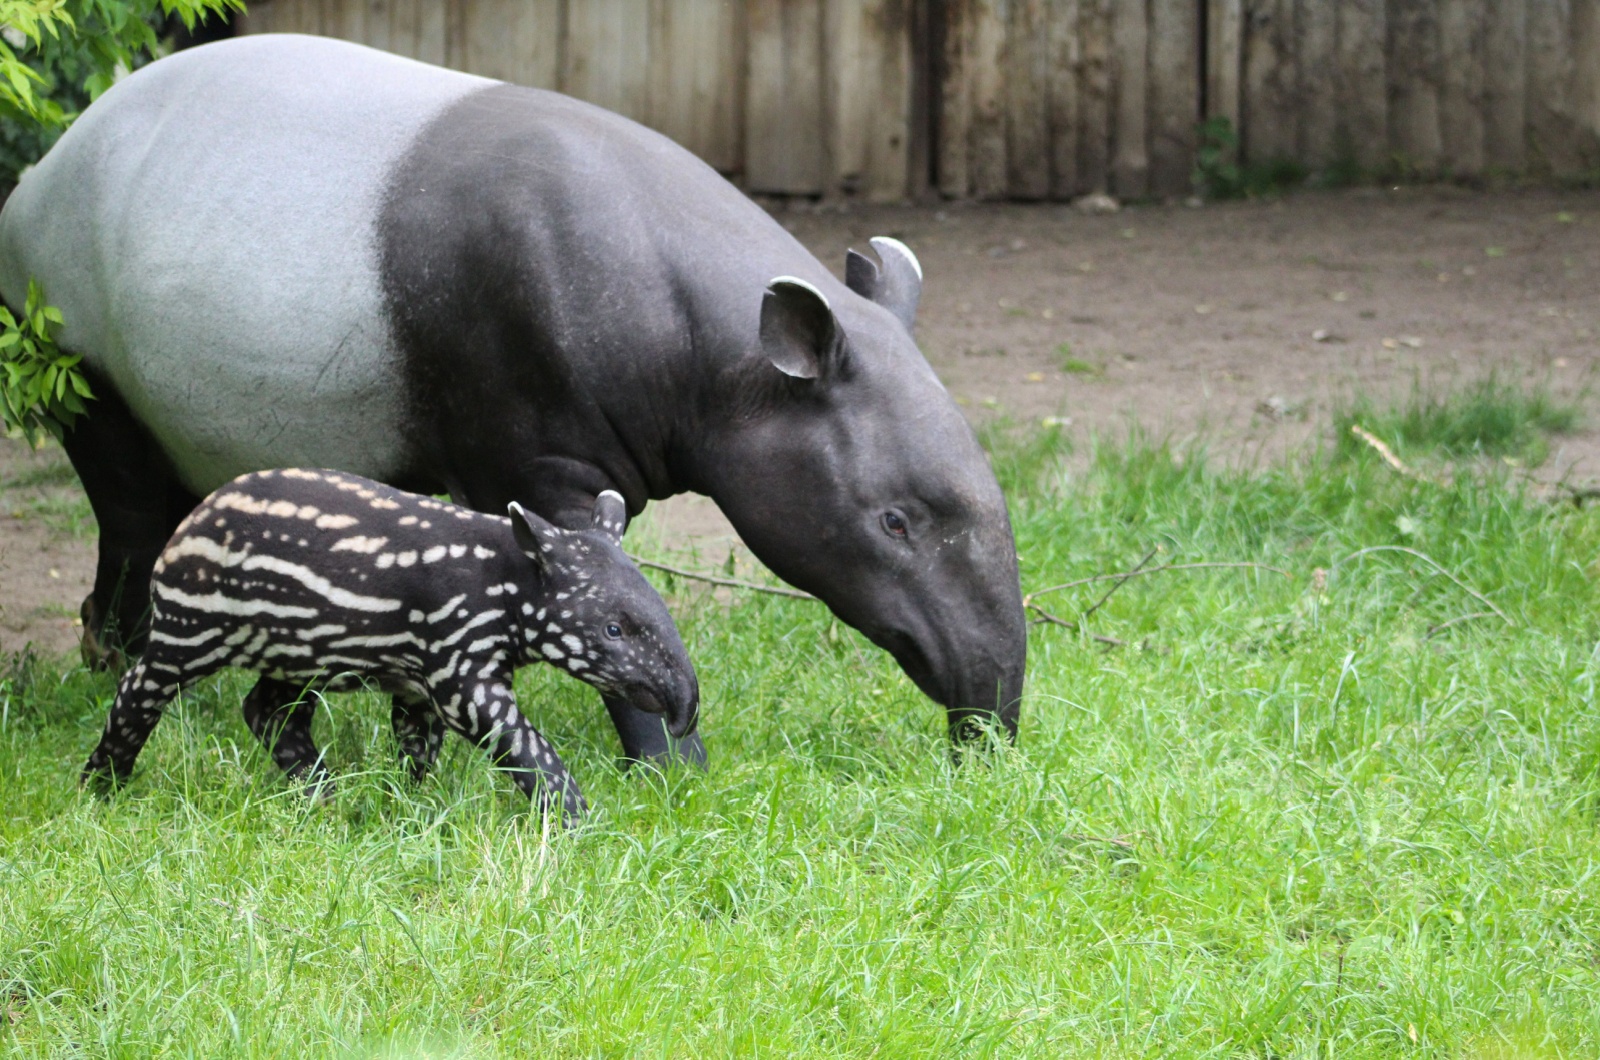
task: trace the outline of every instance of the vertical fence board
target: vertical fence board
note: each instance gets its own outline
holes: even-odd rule
[[[1456,176],[1475,176],[1482,173],[1484,166],[1484,59],[1486,0],[1440,0],[1440,44],[1441,66],[1440,117],[1441,163],[1444,170]]]
[[[1112,29],[1112,83],[1114,100],[1112,134],[1112,186],[1115,194],[1125,198],[1144,198],[1149,190],[1147,59],[1148,51],[1148,15],[1144,0],[1124,0],[1114,6]]]
[[[970,77],[969,155],[968,166],[972,194],[981,199],[1005,198],[1007,194],[1008,158],[1006,136],[1006,100],[1005,91],[1008,0],[974,0],[970,10],[972,22]]]
[[[1082,0],[1080,11],[1080,35],[1082,58],[1079,98],[1078,170],[1080,187],[1089,192],[1109,191],[1111,181],[1112,75],[1113,0]]]
[[[453,14],[451,10],[460,0],[448,5],[437,0],[417,0],[416,58],[421,61],[446,66],[447,52],[450,41],[449,23]]]
[[[650,23],[649,0],[582,0],[568,5],[566,31],[562,54],[560,85],[563,91],[638,120],[646,120],[649,107]]]
[[[1249,161],[1261,163],[1294,158],[1298,149],[1299,105],[1299,86],[1294,47],[1294,0],[1247,0],[1243,66],[1241,153]]]
[[[1389,157],[1387,83],[1386,20],[1386,0],[1342,0],[1338,5],[1336,69],[1334,92],[1337,103],[1335,153],[1371,172],[1385,165]]]
[[[1593,173],[1600,165],[1600,0],[1573,0],[1570,28],[1572,72],[1569,93],[1570,114],[1575,128],[1574,147],[1577,157],[1571,172]]]
[[[1492,170],[1519,171],[1525,166],[1526,82],[1526,0],[1493,0],[1486,6],[1485,46],[1484,162]]]
[[[1528,0],[1526,31],[1526,48],[1528,100],[1526,130],[1530,167],[1543,174],[1558,173],[1568,169],[1575,160],[1568,144],[1571,130],[1565,119],[1567,87],[1570,76],[1569,36],[1570,10],[1567,0]]]
[[[1389,28],[1388,67],[1390,78],[1389,126],[1392,145],[1404,166],[1419,174],[1430,175],[1438,172],[1442,157],[1439,117],[1440,85],[1442,78],[1437,0],[1389,0]]]
[[[1226,118],[1236,135],[1241,127],[1241,100],[1242,44],[1244,32],[1244,13],[1243,0],[1206,0],[1208,5],[1207,24],[1206,118]]]
[[[461,47],[468,72],[527,86],[555,88],[559,81],[561,28],[559,0],[519,0],[515,3],[493,3],[482,0],[460,0]]]
[[[1313,172],[1321,172],[1333,162],[1337,153],[1338,104],[1333,88],[1337,66],[1337,7],[1322,0],[1299,0],[1296,15],[1296,45],[1297,53],[1296,90],[1301,110],[1297,133],[1297,158]]]
[[[910,57],[912,0],[834,0],[829,4],[827,30],[830,86],[827,95],[831,112],[833,189],[852,195],[861,194],[874,201],[893,201],[906,197],[912,103]]]
[[[1005,127],[1008,168],[1006,176],[1007,194],[1014,198],[1043,199],[1050,192],[1050,76],[1051,44],[1045,0],[1010,0],[1008,15],[1005,72]]]
[[[392,0],[366,0],[365,25],[365,35],[361,38],[362,42],[376,48],[387,51],[396,51],[391,39]]]
[[[1150,192],[1161,197],[1186,194],[1190,190],[1199,118],[1199,68],[1200,42],[1199,0],[1149,0],[1148,91]]]
[[[1079,0],[1057,0],[1047,32],[1049,50],[1047,58],[1048,82],[1048,119],[1050,134],[1050,198],[1068,199],[1085,190],[1080,180],[1079,165],[1080,138],[1079,81],[1083,73],[1079,31]]]
[[[794,0],[750,0],[748,7],[748,45],[749,63],[745,129],[747,181],[751,191],[816,195],[823,192],[829,168],[822,77],[824,66],[822,23],[820,5]]]
[[[652,0],[651,13],[650,125],[687,147],[722,173],[737,173],[743,166],[740,135],[743,102],[742,57],[743,36],[738,7],[713,0]]]
[[[935,145],[936,185],[941,194],[950,198],[966,198],[971,192],[971,176],[968,165],[971,109],[970,84],[972,20],[971,0],[945,0],[939,68],[937,141]]]

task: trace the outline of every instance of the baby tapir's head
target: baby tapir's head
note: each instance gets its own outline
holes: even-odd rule
[[[698,684],[694,668],[663,600],[620,547],[627,514],[622,496],[609,490],[597,498],[590,530],[561,530],[513,501],[508,508],[518,548],[534,566],[534,590],[521,605],[526,657],[549,662],[602,691],[642,710],[665,715],[667,733],[677,739],[694,731],[698,710]]]

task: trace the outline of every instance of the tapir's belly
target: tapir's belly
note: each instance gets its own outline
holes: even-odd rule
[[[96,103],[16,189],[0,217],[0,295],[20,309],[30,275],[66,316],[60,339],[104,375],[162,444],[188,488],[201,495],[243,472],[271,466],[333,466],[381,479],[396,474],[404,457],[407,395],[384,301],[374,227],[393,166],[428,120],[453,101],[493,83],[314,38],[256,37],[176,55],[131,76]]]

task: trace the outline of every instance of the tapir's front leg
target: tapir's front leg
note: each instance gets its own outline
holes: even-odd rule
[[[508,502],[515,500],[563,529],[580,530],[591,526],[595,497],[607,490],[621,493],[606,474],[589,463],[569,459],[544,457],[531,461],[514,476],[487,477],[481,469],[494,467],[502,471],[494,460],[461,461],[460,465],[473,471],[450,481],[449,488],[457,502],[484,512],[503,512]],[[704,768],[707,762],[707,752],[698,730],[678,740],[667,737],[662,714],[648,712],[629,704],[625,698],[606,696],[602,699],[621,740],[625,766],[634,763],[667,764],[682,761]]]
[[[446,724],[485,750],[498,766],[510,773],[517,786],[546,814],[558,806],[567,822],[576,822],[587,813],[587,801],[552,745],[526,721],[517,708],[509,675],[484,681],[464,682],[457,686],[433,690]]]

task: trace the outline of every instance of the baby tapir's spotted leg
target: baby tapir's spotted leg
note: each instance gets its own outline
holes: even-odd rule
[[[290,779],[307,781],[310,788],[325,796],[330,793],[332,784],[319,751],[312,740],[311,727],[315,711],[315,701],[301,685],[262,676],[243,700],[243,711],[246,723],[279,767]]]
[[[180,687],[177,669],[150,652],[122,677],[101,739],[84,767],[83,779],[86,783],[98,780],[123,781],[130,775],[136,759],[162,715],[164,706],[176,695]]]
[[[397,692],[392,697],[392,724],[402,763],[408,767],[414,780],[421,781],[437,761],[444,731],[444,724],[429,698],[417,692]]]
[[[508,675],[454,687],[439,697],[446,723],[471,741],[484,748],[492,759],[510,774],[517,785],[546,814],[558,802],[566,819],[574,822],[584,816],[588,807],[575,779],[569,773],[551,744],[526,721],[517,709]]]

